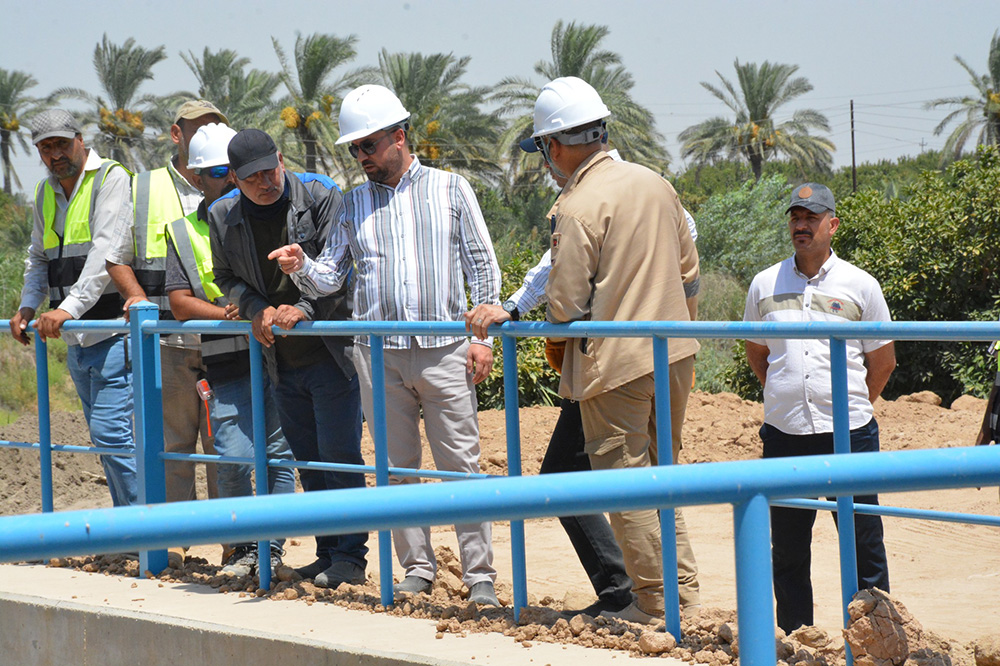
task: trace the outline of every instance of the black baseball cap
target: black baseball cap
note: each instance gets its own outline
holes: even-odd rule
[[[234,170],[238,179],[243,180],[258,172],[276,168],[279,164],[277,153],[277,148],[272,138],[265,131],[250,128],[239,131],[231,140],[228,147],[228,153],[230,165]]]

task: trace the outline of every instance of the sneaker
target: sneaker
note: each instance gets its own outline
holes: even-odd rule
[[[496,596],[492,581],[487,580],[473,584],[469,592],[468,600],[481,605],[485,605],[500,606],[499,602]]]
[[[318,575],[329,569],[332,563],[328,558],[319,558],[307,566],[294,569],[295,571],[302,579],[314,579]]]
[[[279,568],[283,565],[282,557],[284,553],[283,549],[279,547],[271,546],[270,551],[270,560],[272,573],[276,573]]]
[[[256,546],[247,544],[236,546],[220,571],[224,574],[240,577],[252,575],[256,570],[258,562],[258,555]]]
[[[601,613],[601,617],[635,623],[639,624],[650,625],[658,624],[663,622],[662,618],[647,613],[643,611],[634,602],[622,610],[615,612],[605,611]]]
[[[433,581],[425,578],[413,575],[407,575],[402,582],[393,585],[393,591],[394,595],[401,594],[406,594],[429,593],[433,585]]]
[[[319,587],[335,589],[344,583],[355,585],[363,584],[366,580],[365,569],[355,563],[346,561],[335,561],[324,571],[315,576],[314,580],[314,584]]]

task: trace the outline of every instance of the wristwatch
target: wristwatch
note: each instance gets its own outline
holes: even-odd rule
[[[519,321],[520,315],[515,302],[512,300],[508,300],[503,304],[503,308],[510,316],[512,321]]]

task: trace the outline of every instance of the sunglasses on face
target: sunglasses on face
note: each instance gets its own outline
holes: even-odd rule
[[[196,175],[208,176],[208,177],[216,179],[227,177],[230,171],[230,166],[225,165],[197,169],[194,171]]]
[[[374,155],[378,148],[378,144],[385,138],[392,136],[392,133],[387,133],[377,139],[370,139],[356,145],[352,144],[348,146],[348,150],[353,158],[357,158],[361,151],[370,156]]]

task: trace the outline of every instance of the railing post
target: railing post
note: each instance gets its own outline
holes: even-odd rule
[[[670,378],[668,340],[664,337],[653,336],[654,383],[654,401],[657,439],[655,443],[658,465],[673,465],[672,430],[670,400]],[[675,513],[672,507],[659,510],[661,535],[663,586],[666,628],[679,642],[681,638],[680,621],[680,605],[677,575],[678,568]]]
[[[48,513],[54,510],[52,474],[51,426],[50,413],[49,372],[47,357],[47,344],[36,329],[34,333],[35,343],[37,401],[40,453],[40,474],[42,511]]]
[[[508,476],[521,476],[521,453],[519,419],[519,396],[516,336],[510,335],[502,335],[502,342],[504,381],[504,396],[507,446]],[[515,621],[519,620],[521,609],[527,606],[526,558],[525,547],[525,529],[523,520],[510,520],[514,612]]]
[[[165,503],[165,468],[162,456],[164,448],[159,343],[159,334],[143,334],[142,327],[144,322],[158,322],[158,309],[154,304],[144,301],[130,307],[130,340],[132,352],[135,431],[135,446],[138,482],[138,503],[143,504]],[[158,574],[168,566],[167,550],[148,551],[142,550],[139,556],[139,575],[146,571]]]
[[[773,666],[776,662],[775,627],[770,536],[769,507],[767,499],[764,495],[756,495],[747,501],[734,506],[734,525],[739,647],[740,666]]]
[[[384,353],[384,336],[369,335],[371,349],[371,368],[374,423],[370,424],[374,444],[376,468],[376,486],[388,486],[389,482],[388,468],[389,464],[387,449],[387,430]],[[378,531],[381,604],[386,607],[393,604],[393,578],[392,574],[393,556],[390,530]]]
[[[268,468],[265,400],[263,378],[263,367],[262,344],[251,334],[249,338],[250,356],[252,422],[252,432],[254,451],[255,495],[268,495]],[[258,565],[259,587],[264,590],[270,590],[272,575],[270,553],[270,540],[262,540],[257,542],[258,552]]]
[[[847,628],[849,620],[848,606],[857,592],[857,563],[853,496],[837,496],[837,518],[841,574],[843,627]],[[830,337],[831,366],[831,380],[833,403],[834,449],[835,454],[849,454],[851,450],[848,398],[846,340]],[[852,666],[853,660],[849,646],[845,646],[847,666]]]

